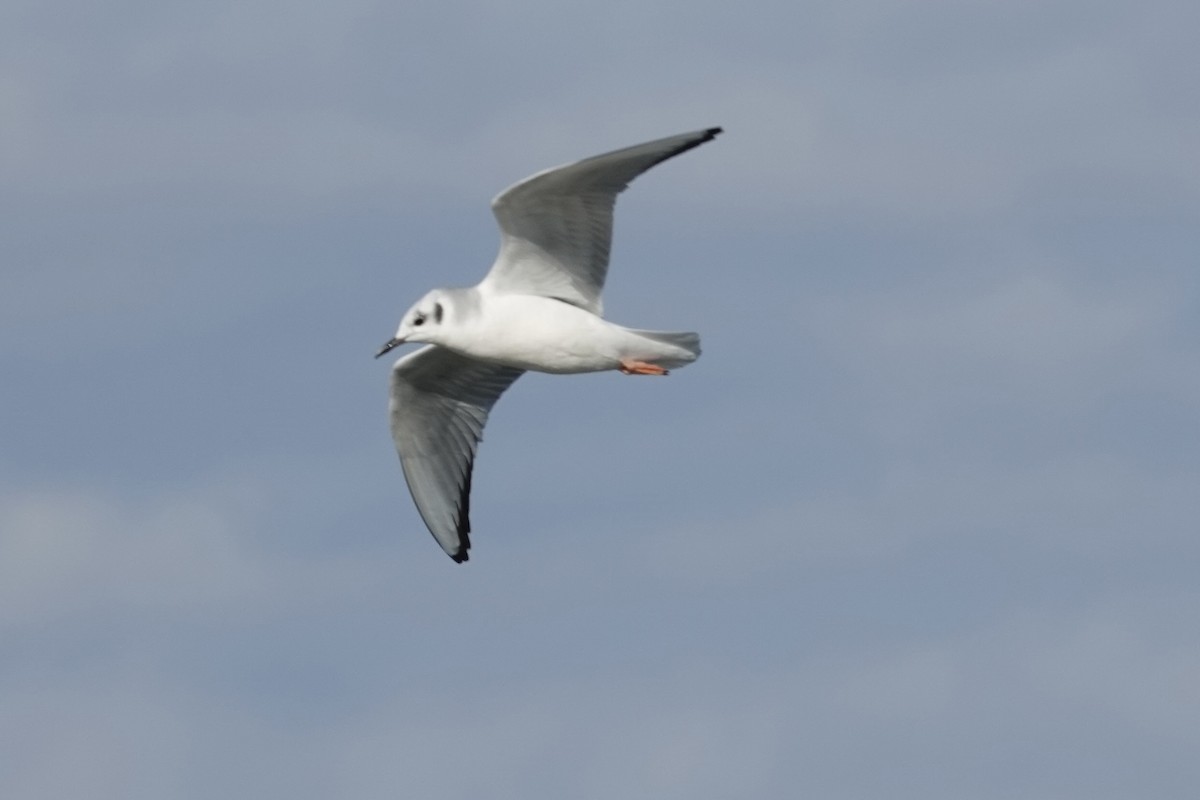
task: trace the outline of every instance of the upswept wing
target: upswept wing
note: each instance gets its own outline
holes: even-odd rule
[[[712,128],[644,143],[539,172],[506,189],[493,200],[492,208],[502,233],[501,248],[497,259],[480,288],[501,293],[533,294],[560,299],[601,315],[601,296],[608,265],[616,196],[637,176],[660,163],[715,138],[722,128]]]
[[[408,487],[425,524],[446,553],[456,562],[467,561],[470,544],[469,501],[474,458],[490,410],[503,392],[522,374],[523,370],[475,360],[431,344],[397,361],[392,370],[390,397],[390,426]]]

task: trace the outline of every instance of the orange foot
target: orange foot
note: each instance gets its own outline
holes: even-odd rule
[[[629,375],[655,375],[664,376],[669,374],[668,370],[662,367],[656,365],[641,361],[629,359],[625,359],[620,362],[619,370],[624,374]]]

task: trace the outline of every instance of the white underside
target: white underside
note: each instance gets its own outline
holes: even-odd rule
[[[629,329],[613,324],[590,312],[565,302],[532,295],[488,294],[483,303],[484,314],[466,324],[456,325],[439,343],[470,357],[524,369],[550,373],[582,373],[617,369],[623,361],[689,363],[696,357],[684,348],[649,338]]]

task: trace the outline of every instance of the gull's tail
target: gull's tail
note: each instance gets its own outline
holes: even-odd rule
[[[670,332],[628,329],[632,333],[656,343],[652,353],[645,355],[644,360],[667,369],[679,368],[696,360],[701,353],[699,334],[694,332]]]

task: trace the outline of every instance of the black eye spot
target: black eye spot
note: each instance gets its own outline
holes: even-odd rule
[[[434,307],[434,319],[436,323],[440,324],[443,318],[443,307],[441,303],[436,303]]]
[[[413,324],[415,326],[419,326],[423,325],[426,319],[424,315],[419,314],[414,317]]]

